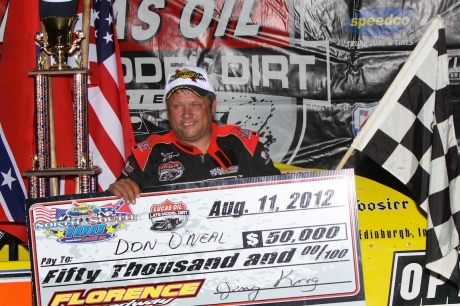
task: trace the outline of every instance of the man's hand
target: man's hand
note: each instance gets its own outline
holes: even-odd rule
[[[117,181],[111,184],[108,189],[110,191],[116,196],[123,199],[129,204],[136,204],[136,198],[139,198],[140,194],[140,188],[138,184],[133,180],[129,178],[125,178]]]

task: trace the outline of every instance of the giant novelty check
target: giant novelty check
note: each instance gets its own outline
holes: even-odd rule
[[[122,200],[101,192],[98,197],[81,195],[70,198],[60,197],[56,200],[28,200],[28,222],[34,285],[34,301],[37,306],[109,305],[126,306],[155,305],[238,305],[246,304],[285,305],[301,305],[346,303],[346,305],[365,305],[357,228],[355,186],[353,169],[247,179],[227,180],[153,188],[142,194],[135,205],[128,205]]]

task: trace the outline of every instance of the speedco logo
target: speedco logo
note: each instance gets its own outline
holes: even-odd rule
[[[76,290],[55,292],[47,306],[65,306],[88,305],[116,305],[120,306],[143,305],[166,305],[179,298],[192,298],[197,296],[203,284],[204,280],[169,282],[152,284],[107,288],[95,288],[87,290]]]
[[[355,15],[350,21],[349,28],[353,33],[366,36],[378,36],[391,34],[400,31],[408,26],[412,23],[413,19],[412,15],[407,11],[398,8],[386,7],[376,8],[358,12]]]

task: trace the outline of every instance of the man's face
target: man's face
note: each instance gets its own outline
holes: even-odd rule
[[[207,150],[211,137],[212,129],[211,131],[212,117],[216,110],[216,101],[210,102],[207,97],[199,97],[191,91],[186,89],[177,89],[170,97],[167,101],[167,110],[171,128],[179,139],[187,143],[194,145],[203,151]]]

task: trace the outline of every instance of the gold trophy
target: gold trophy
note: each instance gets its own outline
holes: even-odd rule
[[[81,41],[86,37],[81,30],[76,32],[76,39],[72,42],[72,35],[75,24],[78,19],[77,14],[69,18],[61,17],[56,17],[54,16],[42,18],[41,21],[45,29],[46,34],[42,32],[38,32],[35,37],[35,41],[39,44],[41,50],[50,56],[53,56],[55,62],[49,69],[55,69],[62,70],[72,68],[67,63],[67,57],[72,54],[75,50],[79,49]]]
[[[83,31],[72,32],[79,16],[75,14],[80,0],[39,0],[41,28],[41,32],[37,32],[34,38],[40,47],[41,53],[38,59],[38,67],[29,72],[29,76],[34,76],[35,98],[35,129],[36,141],[35,145],[36,153],[32,159],[32,168],[22,174],[29,178],[28,198],[40,198],[59,195],[58,179],[63,176],[73,176],[75,180],[75,193],[97,192],[97,175],[102,172],[101,168],[93,165],[92,157],[89,151],[88,112],[88,76],[91,72],[83,62],[83,52],[88,59],[88,44],[81,44],[85,36]],[[55,127],[54,122],[53,78],[55,76],[73,76],[73,120],[75,165],[57,166]],[[90,1],[83,1],[82,26],[85,33],[89,33]],[[70,67],[67,63],[68,56],[73,54],[77,50],[81,50],[74,56],[78,66],[77,68]],[[45,64],[49,56],[53,57],[55,63],[49,68]],[[73,36],[75,39],[72,43]]]

